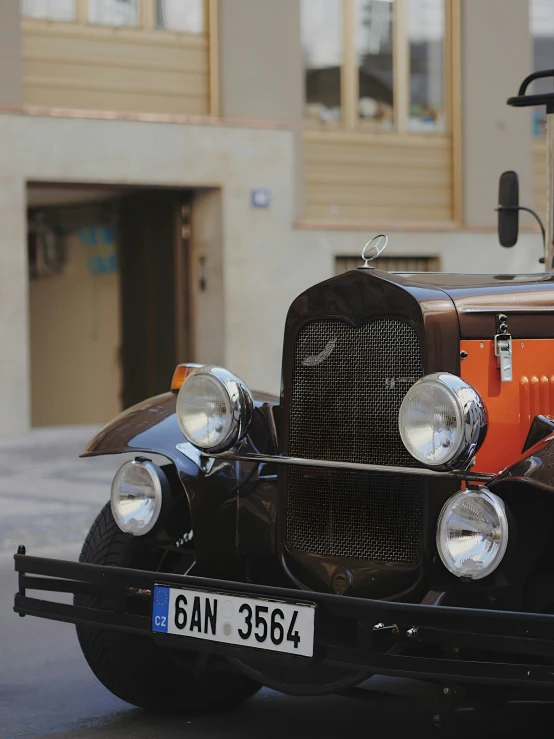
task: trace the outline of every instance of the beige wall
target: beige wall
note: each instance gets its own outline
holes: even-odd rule
[[[533,197],[531,207],[536,210],[541,219],[545,222],[546,214],[546,139],[537,137],[532,140],[533,164]],[[521,205],[527,205],[522,202]]]
[[[516,94],[522,80],[531,70],[532,51],[529,30],[529,10],[527,0],[462,0],[462,114],[464,222],[472,226],[493,225],[496,221],[498,178],[503,171],[512,169],[520,173],[521,203],[530,203],[532,195],[531,123],[529,109],[514,109],[506,105],[507,98]],[[523,223],[530,222],[522,218]]]
[[[304,142],[305,219],[322,223],[391,222],[453,221],[452,160],[452,140],[450,136],[404,136],[341,131],[305,131]]]
[[[219,5],[220,107],[222,116],[229,118],[263,120],[288,123],[295,130],[295,215],[301,214],[303,197],[302,171],[303,89],[303,65],[300,36],[300,3],[296,0],[220,0]]]
[[[206,115],[210,112],[209,87],[208,36],[170,33],[165,31],[128,28],[114,28],[72,23],[59,23],[30,19],[22,19],[23,95],[25,104],[66,108]]]
[[[24,431],[30,423],[30,393],[28,339],[28,300],[26,232],[26,205],[25,182],[17,167],[0,170],[0,357],[0,433]],[[0,153],[7,146],[5,138]]]
[[[3,432],[24,428],[29,405],[28,376],[26,242],[24,185],[25,181],[95,183],[208,188],[213,192],[206,195],[204,225],[200,231],[200,248],[214,248],[220,235],[215,216],[221,207],[221,304],[213,303],[222,323],[214,324],[205,317],[206,332],[214,330],[222,362],[253,387],[278,392],[280,385],[282,340],[285,316],[292,299],[307,287],[334,274],[335,255],[357,255],[372,233],[364,230],[350,231],[294,229],[294,156],[293,137],[291,131],[249,127],[69,118],[7,114],[0,116],[0,220],[2,224],[2,247],[0,251],[0,332],[3,360],[0,370],[0,421]],[[389,255],[439,255],[446,271],[523,272],[540,270],[537,261],[542,249],[538,234],[523,234],[514,250],[501,250],[494,233],[453,231],[418,233],[390,231]],[[272,199],[270,208],[251,208],[250,191],[262,182],[270,189]]]
[[[21,104],[22,100],[21,40],[20,25],[20,3],[11,1],[0,2],[0,106],[17,106]]]
[[[67,260],[61,274],[38,278],[30,281],[30,329],[32,426],[46,426],[84,424],[104,424],[121,409],[121,370],[119,360],[120,334],[119,287],[117,273],[91,274],[86,265],[86,258],[89,254],[75,234],[67,238]]]

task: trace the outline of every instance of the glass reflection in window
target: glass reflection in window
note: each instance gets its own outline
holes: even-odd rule
[[[89,0],[89,23],[110,26],[138,26],[139,22],[139,0]]]
[[[157,27],[170,31],[192,34],[200,34],[204,33],[204,4],[203,0],[157,0],[156,5],[156,17]]]
[[[547,69],[554,69],[554,4],[552,0],[530,0],[530,28],[533,44],[533,72]],[[533,109],[533,135],[538,136],[544,135],[546,122],[544,105]],[[533,83],[532,92],[538,94],[553,91],[553,82],[552,78],[538,80]]]
[[[21,11],[23,16],[32,18],[43,19],[58,21],[66,21],[70,22],[75,20],[75,0],[22,0],[21,5]]]
[[[408,30],[410,73],[410,91],[408,129],[415,132],[442,132],[446,130],[444,102],[444,53],[445,15],[444,0],[408,0]]]
[[[390,0],[356,0],[355,8],[356,44],[359,86],[358,103],[358,118],[363,121],[371,122],[375,127],[389,131],[394,128],[393,111],[393,44],[394,2]]]
[[[341,70],[343,47],[342,0],[301,0],[301,35],[305,72],[305,118],[315,125],[334,125],[342,118],[341,98]]]

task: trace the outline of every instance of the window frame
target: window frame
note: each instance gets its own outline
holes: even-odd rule
[[[544,125],[546,121],[546,114],[542,106],[537,106],[532,108],[532,135],[534,141],[544,141],[546,136],[546,130],[541,130],[540,121]],[[534,34],[534,28],[535,14],[538,10],[537,6],[540,0],[529,0],[529,32],[532,48],[532,72],[538,71],[536,62],[535,49],[536,39],[541,37]],[[550,36],[544,36],[544,38],[550,38]]]
[[[409,0],[393,0],[393,112],[394,130],[383,132],[394,135],[425,136],[451,135],[455,126],[455,117],[458,113],[455,102],[459,92],[457,78],[459,74],[460,20],[460,0],[444,0],[445,33],[444,38],[444,91],[445,131],[409,131],[410,86],[410,62],[407,14],[407,4]],[[317,126],[317,130],[371,131],[380,134],[368,123],[360,120],[358,116],[358,64],[356,48],[355,11],[355,0],[342,0],[343,32],[343,54],[340,74],[341,86],[341,120],[334,122],[332,126],[323,125]],[[314,129],[313,122],[304,117],[305,128]]]
[[[156,12],[156,0],[138,0],[138,21],[136,25],[113,25],[96,22],[92,23],[89,19],[89,0],[75,0],[75,14],[72,20],[56,20],[49,18],[35,18],[21,14],[21,18],[25,21],[38,22],[53,24],[59,23],[65,25],[83,25],[114,30],[138,31],[145,30],[169,36],[208,36],[213,29],[217,16],[217,9],[216,0],[203,0],[204,30],[202,34],[192,34],[188,32],[162,28],[157,25]]]

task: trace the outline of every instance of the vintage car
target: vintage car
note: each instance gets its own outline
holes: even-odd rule
[[[369,257],[360,268],[309,288],[292,303],[285,322],[281,397],[250,391],[238,377],[218,366],[179,365],[169,391],[125,411],[100,431],[82,456],[132,453],[113,479],[111,497],[88,533],[79,563],[32,557],[22,545],[14,559],[19,581],[15,612],[74,623],[83,652],[96,677],[118,697],[149,710],[174,712],[217,711],[234,707],[265,685],[296,696],[351,692],[372,675],[406,676],[434,683],[443,696],[469,694],[468,685],[554,689],[554,276],[552,267],[552,213],[547,214],[546,273],[524,275],[390,274],[373,267]],[[501,242],[508,244],[517,240],[517,180],[512,172],[502,177],[499,211]],[[526,95],[527,79],[512,105],[543,104],[554,114],[554,95]],[[29,591],[74,593],[74,605],[37,598]],[[386,241],[380,236],[364,254],[373,257]]]

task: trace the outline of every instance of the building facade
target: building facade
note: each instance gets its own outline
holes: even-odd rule
[[[540,111],[512,110],[504,103],[534,67],[554,67],[554,14],[550,0],[255,0],[24,0],[0,6],[0,346],[0,433],[14,433],[32,426],[105,422],[121,408],[168,387],[175,362],[223,363],[256,389],[279,392],[283,324],[288,305],[305,287],[353,267],[368,238],[385,231],[389,238],[385,269],[505,272],[536,272],[543,245],[532,221],[523,219],[517,247],[506,251],[498,245],[495,228],[498,178],[505,169],[519,171],[522,204],[544,210],[543,122]]]

